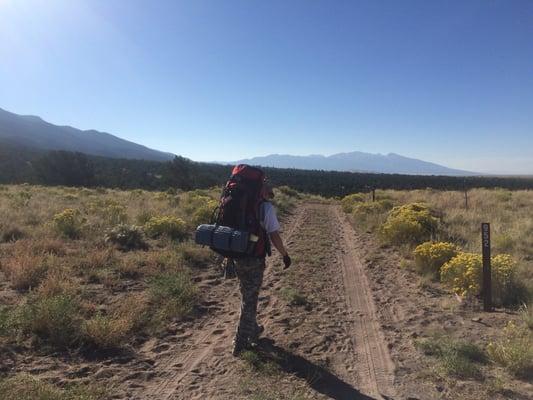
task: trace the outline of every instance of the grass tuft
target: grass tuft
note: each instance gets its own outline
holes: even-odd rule
[[[416,342],[417,347],[426,355],[434,357],[438,360],[440,369],[447,375],[464,379],[482,379],[482,374],[478,364],[482,364],[486,363],[488,359],[486,353],[479,347],[475,344],[467,342],[454,340],[453,339],[440,336],[434,336]]]
[[[58,387],[40,380],[28,374],[21,373],[10,377],[0,379],[0,398],[4,400],[103,400],[105,397],[105,390],[101,388],[90,387],[82,385],[71,385],[65,388]]]

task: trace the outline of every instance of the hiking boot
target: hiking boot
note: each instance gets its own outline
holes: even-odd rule
[[[235,265],[233,260],[231,259],[227,259],[225,260],[224,271],[224,279],[233,279],[237,277],[235,269]]]
[[[250,343],[247,341],[242,340],[238,339],[240,340],[234,340],[233,343],[233,348],[232,355],[236,357],[240,356],[243,351],[248,350],[251,348]]]
[[[262,334],[264,331],[264,326],[258,324],[257,323],[255,332],[251,339],[252,342],[256,341]]]

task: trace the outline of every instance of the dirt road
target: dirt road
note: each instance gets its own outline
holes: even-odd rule
[[[295,261],[292,270],[283,272],[277,256],[269,259],[259,306],[259,319],[265,326],[265,337],[258,347],[257,352],[265,363],[275,364],[277,373],[273,375],[250,372],[246,362],[231,356],[231,343],[238,315],[239,301],[236,281],[205,280],[199,283],[205,297],[206,316],[184,325],[177,325],[167,336],[147,342],[142,350],[143,358],[152,360],[150,377],[141,381],[135,379],[125,382],[129,398],[142,399],[194,399],[283,398],[384,399],[395,398],[394,367],[378,321],[369,283],[355,246],[353,229],[337,206],[325,204],[303,204],[285,224],[284,238]],[[294,301],[292,293],[300,294],[300,301]],[[260,381],[262,388],[255,385]]]

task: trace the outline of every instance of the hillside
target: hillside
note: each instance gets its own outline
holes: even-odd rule
[[[49,123],[36,116],[22,116],[0,109],[0,144],[5,145],[9,144],[27,147],[38,150],[62,150],[114,158],[139,159],[157,161],[167,161],[173,158],[173,154],[159,151],[119,138],[108,133],[91,130],[84,131],[68,126],[60,126]]]
[[[240,160],[233,163],[245,163],[267,167],[288,168],[315,170],[361,172],[420,175],[437,175],[462,176],[477,175],[472,172],[449,168],[444,166],[429,162],[407,157],[392,153],[386,155],[369,153],[354,151],[355,152],[340,153],[329,156],[318,155],[300,156],[274,154],[266,156]]]

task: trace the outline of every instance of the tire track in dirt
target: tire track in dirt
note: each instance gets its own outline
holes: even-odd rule
[[[394,364],[390,355],[379,323],[375,304],[372,297],[369,282],[354,242],[355,232],[343,214],[337,206],[331,206],[334,223],[339,231],[343,250],[340,260],[342,267],[346,298],[352,318],[353,324],[352,339],[357,359],[357,377],[358,389],[364,393],[371,396],[384,399],[393,398],[394,394]]]
[[[234,310],[238,310],[238,287],[236,284],[234,289],[225,294],[223,310],[207,320],[199,331],[194,334],[195,340],[184,352],[177,348],[166,352],[171,354],[156,365],[154,369],[155,374],[164,378],[157,380],[153,380],[145,385],[143,391],[135,398],[142,399],[167,400],[173,398],[185,399],[204,398],[204,393],[192,393],[186,394],[181,387],[182,382],[196,370],[200,364],[206,362],[209,357],[215,357],[222,352],[229,351],[238,315]],[[295,213],[288,222],[288,229],[284,232],[285,241],[288,242],[301,222],[306,210],[306,205],[302,205],[296,209]],[[220,318],[221,315],[226,317],[233,316],[230,318]],[[199,387],[193,384],[193,388]]]

